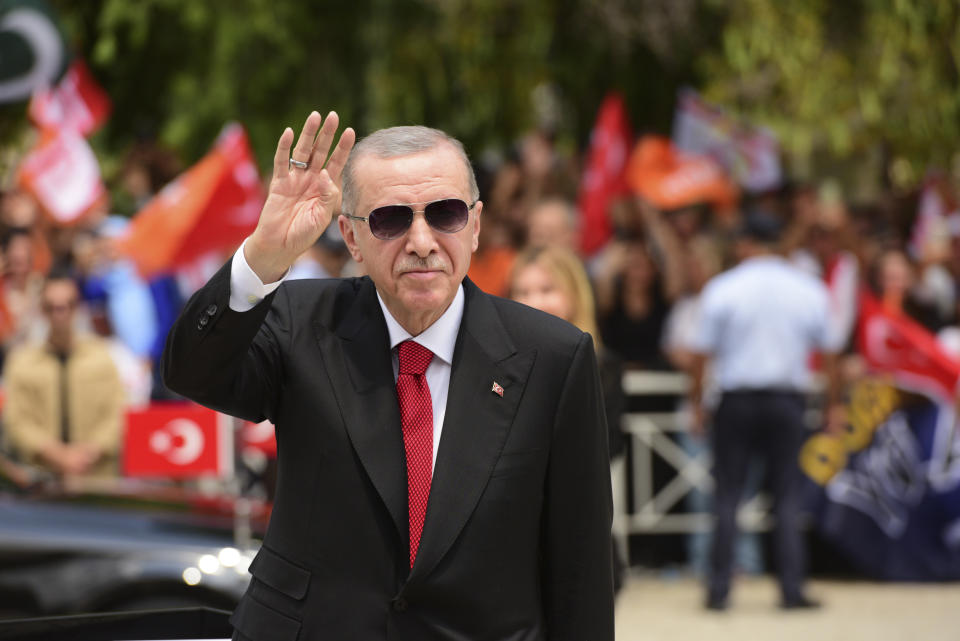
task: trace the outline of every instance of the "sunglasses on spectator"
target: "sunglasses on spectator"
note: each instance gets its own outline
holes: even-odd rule
[[[412,206],[423,204],[422,210],[427,224],[433,229],[440,232],[450,234],[458,232],[466,226],[470,212],[478,201],[468,204],[461,199],[451,198],[424,203],[399,204],[383,206],[374,209],[365,217],[343,213],[348,218],[367,222],[374,237],[383,240],[391,240],[401,237],[411,227],[415,211],[420,211]]]

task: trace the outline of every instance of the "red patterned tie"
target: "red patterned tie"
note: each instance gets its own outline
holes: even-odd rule
[[[410,554],[410,565],[412,568],[418,549],[431,485],[433,449],[433,418],[432,401],[428,384],[424,375],[434,355],[430,350],[408,339],[398,345],[399,372],[397,382],[397,389],[407,463]]]

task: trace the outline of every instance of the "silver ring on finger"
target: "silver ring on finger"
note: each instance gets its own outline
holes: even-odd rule
[[[291,157],[289,160],[288,168],[293,167],[304,170],[308,168],[309,162],[300,161],[295,159]]]

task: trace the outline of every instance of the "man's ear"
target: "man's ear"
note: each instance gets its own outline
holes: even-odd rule
[[[355,228],[353,222],[342,214],[338,216],[338,222],[341,235],[353,259],[358,263],[362,263],[363,259],[355,233]]]
[[[479,242],[480,224],[481,226],[480,217],[483,206],[483,202],[478,200],[475,205],[474,210],[474,228],[472,232],[472,252],[476,252],[479,246]]]

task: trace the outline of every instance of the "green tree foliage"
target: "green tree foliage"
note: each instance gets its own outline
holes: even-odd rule
[[[318,0],[238,0],[228,4],[182,0],[103,0],[83,2],[55,1],[76,50],[85,57],[115,103],[114,115],[95,143],[102,156],[116,155],[137,136],[153,136],[179,151],[188,163],[203,154],[224,122],[237,119],[247,127],[262,166],[267,167],[283,126],[298,127],[310,109],[336,109],[361,135],[383,125],[418,123],[439,127],[461,138],[475,154],[488,147],[506,147],[534,125],[557,126],[563,142],[572,147],[585,141],[602,96],[613,87],[626,93],[641,123],[668,129],[675,89],[691,65],[679,62],[675,46],[692,14],[693,0],[681,0],[684,10],[669,29],[654,29],[662,50],[671,52],[666,66],[646,42],[645,21],[624,21],[635,12],[628,0],[357,0],[347,3]],[[653,12],[672,5],[666,0],[642,0]]]
[[[917,182],[929,164],[947,165],[960,140],[960,8],[957,0],[471,0],[236,0],[230,3],[187,0],[54,0],[75,51],[84,56],[115,102],[114,115],[94,144],[108,169],[137,136],[153,136],[177,150],[188,164],[205,152],[226,120],[238,120],[247,127],[262,167],[268,167],[278,135],[286,124],[298,128],[310,109],[336,109],[361,135],[383,125],[417,123],[440,127],[461,138],[475,154],[488,147],[504,149],[534,125],[553,125],[567,148],[583,147],[602,96],[612,88],[624,92],[637,130],[669,133],[677,87],[686,83],[704,91],[707,98],[748,119],[774,128],[792,157],[812,159],[825,172],[880,156],[903,183]]]
[[[424,123],[454,131],[471,143],[514,134],[530,123],[529,89],[545,77],[545,56],[550,45],[552,17],[547,2],[360,0],[350,3],[261,0],[241,0],[231,3],[200,3],[189,0],[106,1],[61,7],[83,39],[79,48],[85,51],[118,107],[110,122],[108,145],[117,145],[134,133],[152,133],[193,159],[205,150],[223,122],[234,119],[246,124],[260,159],[267,162],[284,125],[297,129],[310,109],[335,109],[361,133],[389,124]]]
[[[329,3],[330,8],[322,10],[302,2],[274,2],[270,0],[241,0],[230,3],[209,3],[186,0],[105,0],[87,3],[66,3],[62,10],[78,40],[76,49],[87,56],[99,79],[113,99],[115,109],[105,133],[105,147],[114,149],[130,141],[131,136],[156,136],[191,160],[204,153],[225,121],[234,120],[244,123],[262,160],[270,157],[284,125],[297,127],[311,108],[332,105],[348,116],[357,110],[360,97],[349,77],[362,53],[362,44],[356,37],[361,28],[360,14],[348,8],[364,4]],[[337,28],[319,28],[333,23]]]
[[[786,3],[769,0],[737,0],[716,4],[726,9],[721,48],[703,52],[700,63],[707,98],[731,107],[747,117],[770,125],[780,136],[788,150],[803,157],[821,153],[853,163],[878,146],[893,170],[893,181],[907,185],[919,179],[930,164],[948,166],[960,143],[960,4],[955,0],[795,0]]]

